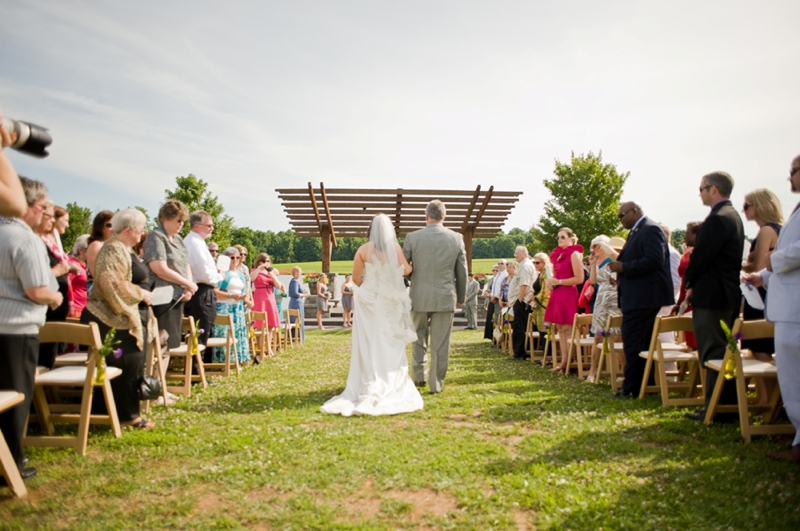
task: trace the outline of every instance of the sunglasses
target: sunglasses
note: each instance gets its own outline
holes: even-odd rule
[[[742,209],[743,211],[747,211],[752,205],[748,203],[745,202],[743,205]]]
[[[699,188],[699,192],[702,193],[704,190],[709,189],[713,186],[712,185],[708,185]]]
[[[112,226],[113,226],[111,222],[107,222],[109,223],[105,223],[104,226],[107,228],[112,228]]]
[[[793,177],[796,173],[800,172],[800,166],[794,168],[792,168],[790,172],[790,177]]]
[[[534,266],[535,265],[539,265],[543,263],[542,261],[533,261]]]
[[[569,237],[565,235],[559,235],[556,237],[560,240],[564,239],[568,239]]]
[[[634,206],[626,211],[618,214],[618,219],[622,219],[623,218],[629,213],[636,208]]]
[[[214,254],[218,254],[219,252],[218,250],[214,249],[210,249],[209,252]]]

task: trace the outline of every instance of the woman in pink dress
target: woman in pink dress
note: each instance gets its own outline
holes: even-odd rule
[[[71,271],[69,275],[72,294],[70,304],[69,317],[74,317],[79,318],[87,303],[88,297],[87,284],[88,278],[86,266],[86,253],[88,246],[89,235],[85,234],[78,237],[75,242],[69,256],[70,263],[77,265],[77,272]]]
[[[280,321],[274,293],[274,289],[279,289],[285,296],[286,291],[278,279],[277,273],[271,266],[271,257],[265,253],[260,253],[257,257],[253,268],[249,274],[254,286],[253,297],[254,304],[253,311],[265,312],[267,316],[268,336],[266,340],[269,356],[275,355],[272,349],[273,332],[280,329]],[[263,321],[255,321],[254,327],[259,328],[263,325]]]
[[[583,246],[577,244],[577,238],[572,230],[568,228],[561,228],[558,233],[558,245],[551,253],[550,258],[553,268],[553,277],[546,280],[551,289],[550,298],[545,312],[544,321],[555,327],[559,337],[559,344],[562,358],[560,366],[552,368],[550,372],[560,372],[566,375],[569,365],[569,357],[565,355],[569,352],[568,341],[572,331],[572,323],[577,312],[579,294],[576,286],[584,282],[584,271],[582,261]]]

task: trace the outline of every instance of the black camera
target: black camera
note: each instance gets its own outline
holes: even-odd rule
[[[273,269],[273,267],[269,266],[271,267],[267,267],[266,270],[267,272],[271,272]]]
[[[46,128],[30,123],[20,121],[16,121],[6,117],[2,117],[2,125],[10,134],[16,132],[17,134],[17,139],[10,147],[23,153],[40,158],[44,158],[50,154],[45,150],[52,142],[52,138]]]

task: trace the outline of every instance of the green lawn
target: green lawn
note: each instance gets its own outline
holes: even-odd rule
[[[280,264],[274,264],[274,267],[278,268],[282,274],[290,274],[291,270],[294,266],[300,266],[304,273],[315,272],[321,272],[322,268],[321,260],[313,262],[304,262]],[[473,259],[472,270],[476,273],[485,273],[490,274],[492,266],[497,263],[498,259],[492,258],[488,259]],[[352,273],[353,261],[331,261],[331,272],[342,274]]]
[[[343,418],[320,414],[319,405],[343,388],[349,363],[349,332],[308,332],[308,342],[197,394],[169,410],[155,408],[156,428],[150,432],[124,431],[122,439],[113,439],[107,427],[92,427],[86,458],[68,450],[33,448],[28,453],[40,475],[29,482],[30,500],[12,500],[7,489],[0,490],[0,529],[348,529],[494,529],[659,530],[738,529],[795,530],[800,528],[800,467],[769,461],[763,452],[780,447],[774,439],[760,437],[745,445],[734,425],[708,427],[683,419],[684,409],[664,410],[656,396],[643,401],[607,399],[608,387],[552,374],[529,363],[512,361],[489,347],[478,332],[454,331],[450,367],[442,395],[424,395],[425,411],[393,417]]]

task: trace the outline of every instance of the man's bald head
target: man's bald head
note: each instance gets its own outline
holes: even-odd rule
[[[621,204],[618,215],[620,222],[625,229],[631,229],[638,220],[643,216],[643,212],[640,206],[636,202],[631,201]]]

